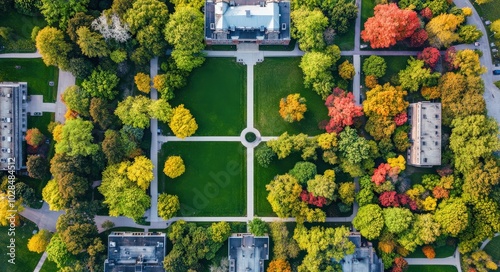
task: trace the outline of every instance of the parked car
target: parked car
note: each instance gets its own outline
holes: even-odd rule
[[[500,75],[500,70],[493,70],[493,74],[496,75]]]

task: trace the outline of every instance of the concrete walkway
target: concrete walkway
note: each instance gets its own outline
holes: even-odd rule
[[[76,79],[73,75],[72,73],[65,71],[59,70],[58,87],[56,102],[55,121],[62,123],[66,122],[64,116],[67,110],[66,106],[63,102],[61,97],[65,90],[76,83]]]
[[[44,103],[43,100],[43,95],[31,95],[30,97],[30,101],[28,101],[27,110],[29,113],[40,112],[52,112],[52,113],[56,112],[56,103]]]
[[[189,137],[182,139],[175,136],[166,136],[161,135],[157,136],[158,141],[165,143],[171,141],[184,141],[191,142],[195,141],[206,142],[237,142],[241,141],[241,140],[240,136],[195,136]]]
[[[38,263],[33,272],[39,272],[41,269],[47,257],[47,252],[44,252],[41,257]]]
[[[65,212],[61,211],[49,211],[49,205],[45,202],[44,202],[41,209],[36,209],[30,208],[26,206],[20,214],[37,225],[39,229],[45,229],[55,233],[56,229],[56,223],[59,216]]]
[[[409,265],[445,265],[454,266],[456,267],[458,271],[462,271],[461,269],[460,258],[460,254],[457,248],[452,256],[444,258],[436,258],[432,259],[424,258],[405,258]]]
[[[159,169],[158,164],[158,152],[161,147],[158,143],[158,119],[151,119],[150,124],[150,129],[152,136],[151,140],[150,157],[151,160],[156,169],[153,169],[153,174],[154,178],[150,185],[151,205],[149,214],[149,218],[150,222],[155,222],[159,221],[157,209],[158,195],[158,173]],[[153,79],[157,75],[158,71],[158,57],[154,57],[150,62],[150,78]],[[151,100],[158,100],[158,93],[155,88],[151,87],[150,96]]]
[[[488,243],[493,239],[489,238],[484,241],[482,243],[479,249],[482,250],[483,250]],[[495,237],[500,236],[500,233],[496,233],[493,237]]]
[[[33,53],[12,53],[0,54],[0,58],[27,58],[25,59],[32,58],[41,58],[41,55],[37,52]]]

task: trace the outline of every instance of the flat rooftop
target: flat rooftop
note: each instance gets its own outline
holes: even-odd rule
[[[412,144],[408,151],[408,164],[418,166],[426,166],[441,165],[441,104],[424,101],[425,102],[411,103],[409,109],[409,119],[411,122],[410,140]]]
[[[166,237],[165,233],[122,232],[113,232],[108,237],[108,258],[105,262],[105,271],[122,272],[134,272],[138,271],[151,272],[164,272],[163,261],[166,251]]]
[[[269,237],[256,237],[251,234],[238,233],[232,235],[229,239],[228,247],[229,252],[230,272],[243,272],[247,271],[264,272],[264,261],[269,259]]]

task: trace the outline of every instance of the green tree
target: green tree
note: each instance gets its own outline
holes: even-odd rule
[[[38,128],[31,128],[26,131],[26,134],[25,139],[27,144],[35,148],[36,148],[42,144],[45,139],[45,137]]]
[[[299,66],[302,70],[304,74],[304,83],[306,87],[310,88],[312,87],[324,100],[330,94],[333,87],[333,76],[329,70],[331,69],[338,59],[336,54],[331,55],[327,53],[321,52],[306,52],[302,58]],[[338,53],[339,58],[340,56],[340,49]]]
[[[387,65],[384,58],[379,56],[373,55],[371,55],[371,56],[364,60],[362,68],[365,75],[370,76],[368,75],[373,75],[378,78],[380,78],[384,76],[386,72],[387,66]]]
[[[334,200],[334,194],[336,187],[337,189],[337,184],[335,184],[335,174],[334,170],[329,169],[324,172],[324,175],[315,175],[314,179],[309,179],[307,182],[307,190],[317,197],[323,197],[329,200]]]
[[[68,54],[71,50],[71,45],[64,40],[64,35],[62,31],[53,27],[49,27],[47,26],[39,31],[36,37],[36,47],[42,57],[42,59],[46,65],[52,65],[64,69],[68,67]]]
[[[76,175],[72,173],[69,173],[57,179],[60,196],[68,203],[75,198],[84,195],[86,191],[89,187],[89,181],[85,178]]]
[[[49,172],[49,165],[48,161],[44,157],[37,155],[29,155],[26,163],[28,174],[31,178],[40,179],[40,180],[44,179],[48,176]]]
[[[116,116],[113,114],[113,110],[111,104],[106,101],[106,99],[97,97],[93,97],[90,102],[89,112],[94,122],[98,124],[101,129],[106,130],[114,124],[120,125],[120,123]]]
[[[109,214],[112,216],[116,216],[123,215],[137,220],[143,216],[146,210],[150,205],[150,196],[134,182],[128,179],[126,171],[128,165],[125,161],[121,163],[109,166],[103,171],[102,182],[98,189],[103,195],[105,199],[103,203],[109,207]]]
[[[291,12],[291,17],[293,24],[292,33],[292,37],[298,39],[300,49],[303,51],[321,50],[325,48],[325,43],[323,39],[323,33],[326,28],[328,24],[328,18],[318,9],[311,10],[305,7],[302,7]]]
[[[452,132],[450,138],[450,148],[454,153],[454,161],[456,169],[462,173],[466,173],[476,165],[478,165],[481,158],[486,158],[490,157],[492,153],[500,148],[500,142],[498,138],[498,126],[495,120],[482,115],[472,115],[462,118],[454,119],[452,123]]]
[[[285,132],[284,133],[277,138],[278,139],[273,139],[269,141],[267,141],[266,145],[271,148],[274,153],[277,154],[279,160],[287,157],[292,151],[293,145],[292,138],[287,134],[289,133]]]
[[[273,252],[276,259],[282,259],[286,260],[290,258],[294,258],[298,256],[300,249],[296,241],[290,235],[286,225],[284,222],[274,221],[269,224],[270,233],[273,243]]]
[[[353,221],[353,226],[360,231],[361,235],[370,240],[375,239],[379,237],[383,227],[384,227],[384,219],[383,215],[382,210],[377,204],[369,204],[359,208],[358,212]]]
[[[340,34],[347,33],[350,25],[357,16],[358,8],[353,0],[338,0],[332,8],[327,10],[328,16],[330,20],[330,25],[336,32]]]
[[[354,182],[344,182],[340,184],[338,192],[339,194],[340,199],[342,202],[343,203],[349,205],[353,204],[355,196],[355,186]]]
[[[165,29],[165,38],[174,48],[172,52],[172,56],[178,69],[189,72],[193,69],[200,66],[204,62],[204,58],[200,54],[204,47],[203,41],[204,37],[203,31],[204,25],[204,16],[197,8],[183,5],[178,7],[177,6],[175,13],[170,18]]]
[[[213,224],[207,230],[210,235],[212,240],[216,243],[222,243],[226,241],[229,237],[231,232],[231,229],[230,224],[224,221],[220,221],[222,222],[211,223]]]
[[[105,137],[101,144],[102,150],[106,157],[109,164],[115,164],[121,162],[125,156],[125,151],[121,137],[120,133],[114,130],[107,130],[105,133]]]
[[[46,249],[47,255],[47,259],[56,263],[57,267],[60,269],[69,265],[76,260],[74,256],[68,251],[65,244],[58,233],[55,233],[52,237],[49,244],[48,244]]]
[[[78,85],[72,85],[67,88],[62,95],[62,99],[68,108],[78,113],[79,115],[87,117],[89,116],[89,112],[90,100],[89,94],[81,89]]]
[[[469,212],[467,207],[462,199],[458,198],[451,198],[442,202],[441,202],[435,212],[434,217],[435,221],[440,224],[442,234],[448,235],[454,237],[458,236],[463,230],[465,230],[469,222]]]
[[[149,126],[150,124],[149,106],[151,105],[151,100],[144,96],[138,95],[140,96],[129,96],[124,100],[118,103],[115,113],[122,122],[124,124],[143,129]]]
[[[66,32],[72,41],[76,43],[78,38],[78,36],[76,32],[80,27],[85,27],[90,28],[91,24],[94,19],[94,17],[83,12],[77,12],[68,22]]]
[[[104,57],[108,55],[109,51],[106,43],[102,35],[98,33],[90,31],[89,27],[79,27],[76,32],[78,38],[77,42],[82,52],[85,56],[92,57]]]
[[[298,269],[300,271],[306,271],[310,272],[319,271],[333,271],[326,268],[331,266],[332,259],[339,261],[344,258],[345,255],[353,254],[355,250],[355,246],[348,238],[350,234],[349,228],[345,227],[333,228],[326,228],[317,226],[313,227],[309,230],[302,225],[298,225],[294,232],[294,238],[297,242],[300,248],[307,251],[307,253]]]
[[[98,151],[99,147],[98,145],[93,143],[93,135],[92,137],[93,124],[89,121],[85,121],[79,118],[71,120],[67,120],[65,124],[62,128],[62,136],[61,140],[56,143],[55,147],[56,153],[65,153],[71,156],[81,155],[84,156],[93,155]]]
[[[173,110],[169,103],[165,99],[161,98],[156,100],[151,101],[151,103],[148,108],[151,118],[155,118],[163,122],[169,122],[172,118],[173,114]]]
[[[164,2],[157,0],[137,0],[132,3],[132,8],[129,8],[124,16],[125,20],[129,26],[132,34],[135,34],[137,40],[143,49],[148,54],[158,55],[162,54],[166,44],[163,38],[163,36],[160,30],[164,28],[168,18],[168,8]]]
[[[53,25],[58,23],[60,29],[66,29],[67,25],[69,19],[79,12],[85,13],[87,10],[87,6],[90,0],[41,0],[42,4],[40,7],[40,11],[49,25]]]
[[[364,159],[369,159],[371,151],[369,142],[365,138],[361,137],[357,134],[356,130],[349,127],[347,127],[339,134],[338,147],[340,151],[342,156],[352,163],[361,163]]]
[[[255,156],[258,164],[262,167],[266,168],[269,166],[276,156],[276,153],[268,146],[264,144],[255,149]]]
[[[254,219],[248,222],[249,232],[256,236],[264,236],[269,230],[267,223],[262,220],[263,219],[258,218],[254,218]]]
[[[87,78],[91,73],[93,69],[94,68],[92,63],[89,59],[81,57],[77,58],[71,58],[69,61],[67,71],[72,73],[76,78],[81,78],[79,79]]]
[[[42,192],[42,196],[43,200],[49,204],[49,209],[53,211],[57,211],[61,210],[65,207],[67,203],[65,199],[64,200],[60,194],[58,184],[56,180],[50,180],[43,189]]]
[[[465,25],[460,27],[458,33],[461,41],[465,43],[473,43],[478,40],[483,36],[483,33],[474,25]]]
[[[113,100],[119,92],[114,88],[118,85],[119,79],[116,74],[110,71],[104,70],[99,67],[92,71],[91,75],[83,81],[81,85],[84,91],[88,93],[93,97],[105,98],[109,100]]]
[[[325,220],[325,213],[319,209],[310,209],[305,202],[299,201],[299,196],[302,191],[302,188],[294,177],[288,174],[276,176],[266,187],[266,190],[269,191],[267,198],[274,212],[281,218],[286,218],[292,216],[296,217],[298,223],[302,222],[305,220],[311,222],[321,222]]]
[[[398,74],[400,83],[402,88],[411,92],[417,92],[422,85],[429,86],[433,81],[435,86],[440,75],[438,72],[432,74],[430,69],[424,67],[425,64],[423,60],[414,59],[413,57],[408,60],[408,65],[405,70],[401,70]]]
[[[387,208],[383,210],[384,223],[388,231],[395,234],[398,234],[408,229],[413,221],[413,215],[409,209],[405,208],[393,207],[395,208]]]
[[[165,220],[167,220],[175,216],[177,212],[180,208],[180,204],[178,196],[166,194],[167,193],[163,193],[158,196],[158,215]]]
[[[317,168],[315,164],[310,162],[297,162],[294,166],[289,172],[289,173],[292,177],[296,178],[299,183],[302,184],[306,184],[308,180],[314,178],[317,173]]]

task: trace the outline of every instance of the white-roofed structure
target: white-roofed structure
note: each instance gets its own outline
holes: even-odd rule
[[[411,123],[410,141],[411,145],[408,151],[408,157],[407,164],[419,167],[429,167],[441,165],[441,103],[432,103],[427,101],[409,104],[408,117]]]
[[[255,0],[234,0],[230,1],[226,0],[207,0],[205,4],[205,39],[207,44],[236,44],[242,42],[255,42],[261,44],[278,44],[285,45],[290,42],[290,5],[289,1],[274,0],[261,1]]]

